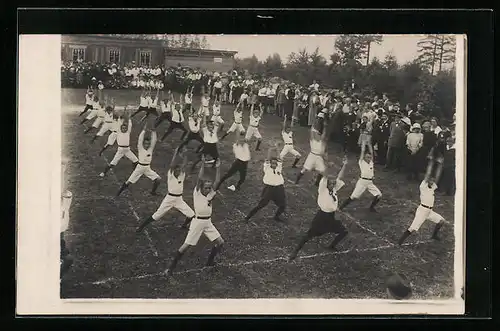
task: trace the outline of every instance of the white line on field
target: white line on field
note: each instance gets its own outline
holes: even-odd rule
[[[372,248],[358,249],[350,249],[342,251],[317,253],[312,255],[298,256],[296,260],[302,260],[331,255],[341,255],[354,252],[358,253],[378,251],[396,247],[396,245],[391,243],[390,245],[384,245]],[[140,276],[124,277],[117,277],[119,278],[112,277],[97,281],[91,282],[84,282],[76,284],[78,285],[97,285],[127,281],[156,277],[164,275],[164,272],[157,272],[157,273],[138,275]],[[236,267],[249,265],[270,263],[278,261],[287,261],[289,256],[282,256],[277,258],[256,260],[243,262],[220,264],[219,267]],[[190,269],[182,271],[176,272],[175,275],[199,272],[210,269],[215,267],[201,267],[203,268]],[[402,245],[408,247],[427,243],[430,241],[418,241],[411,243],[406,243]]]
[[[149,234],[147,230],[145,228],[144,233],[148,239],[148,243],[155,257],[158,257],[158,253]],[[129,198],[125,196],[125,198],[130,209],[133,215],[136,219],[136,220],[140,222],[140,218],[136,212]],[[110,170],[114,179],[118,186],[120,185],[120,182],[113,170],[112,168],[111,170]],[[105,155],[103,155],[103,157],[107,164],[109,164],[109,162]]]

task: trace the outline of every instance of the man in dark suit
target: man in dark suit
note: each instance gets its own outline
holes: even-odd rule
[[[375,160],[375,164],[386,165],[386,158],[388,145],[388,141],[390,133],[390,123],[388,115],[382,110],[384,109],[379,109],[378,114],[377,114],[379,118],[376,122],[374,126],[373,134],[374,142],[377,146],[377,152]]]

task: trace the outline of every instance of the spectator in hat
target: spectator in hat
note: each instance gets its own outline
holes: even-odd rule
[[[401,118],[400,114],[395,114],[395,120],[391,124],[390,131],[390,135],[388,141],[388,149],[386,159],[386,164],[385,169],[387,170],[394,169],[400,171],[402,166],[402,162],[405,144],[406,140],[406,132],[405,128],[408,124],[409,119],[405,118]]]
[[[419,151],[423,144],[423,134],[419,131],[421,131],[421,127],[419,123],[414,123],[411,127],[411,132],[407,135],[406,140],[407,154],[406,163],[408,172],[407,179],[410,180],[418,180],[419,166],[418,158],[419,156]]]

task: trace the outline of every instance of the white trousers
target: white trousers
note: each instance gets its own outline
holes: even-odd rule
[[[178,210],[186,216],[190,218],[194,217],[195,213],[183,199],[182,196],[178,196],[178,197],[167,194],[161,203],[159,207],[156,212],[151,217],[156,221],[163,217],[165,213],[167,213],[170,209],[174,208]]]
[[[195,246],[198,242],[202,234],[203,234],[212,242],[221,237],[220,233],[218,231],[212,223],[211,220],[212,219],[202,220],[194,218],[191,222],[187,236],[184,243],[191,246]]]
[[[417,207],[413,222],[412,223],[409,228],[409,231],[418,231],[422,224],[427,220],[437,224],[438,223],[442,220],[443,220],[443,217],[431,209],[424,207],[420,204],[419,207]]]
[[[127,157],[129,160],[133,162],[133,163],[138,162],[138,159],[136,155],[131,151],[130,147],[118,147],[117,152],[116,152],[114,157],[111,162],[111,165],[116,166],[123,156]]]
[[[360,178],[356,183],[356,185],[351,195],[351,199],[356,199],[360,197],[366,190],[374,196],[378,196],[382,194],[380,190],[375,186],[372,180],[368,180]]]

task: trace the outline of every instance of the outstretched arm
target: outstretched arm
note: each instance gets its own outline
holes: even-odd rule
[[[324,125],[323,126],[323,131],[321,137],[322,141],[326,142],[329,131],[329,122],[325,117],[323,120]]]
[[[145,124],[138,138],[138,150],[140,150],[142,148],[144,139],[146,132],[146,124]]]
[[[172,169],[176,161],[176,159],[179,153],[180,147],[180,146],[176,148],[172,157],[169,168]]]
[[[216,167],[216,171],[215,180],[213,182],[212,190],[216,191],[215,190],[220,180],[220,159],[217,159],[215,166]]]
[[[345,171],[348,161],[348,160],[347,156],[344,156],[342,163],[343,161],[343,163],[341,168],[337,176],[337,180],[342,180],[344,175]]]
[[[202,184],[202,180],[204,173],[205,161],[205,157],[206,156],[202,155],[202,160],[198,176],[196,183],[196,189],[199,190],[200,190],[201,182]]]
[[[287,119],[287,115],[285,113],[284,118],[282,125],[282,131],[285,131],[285,128]]]

